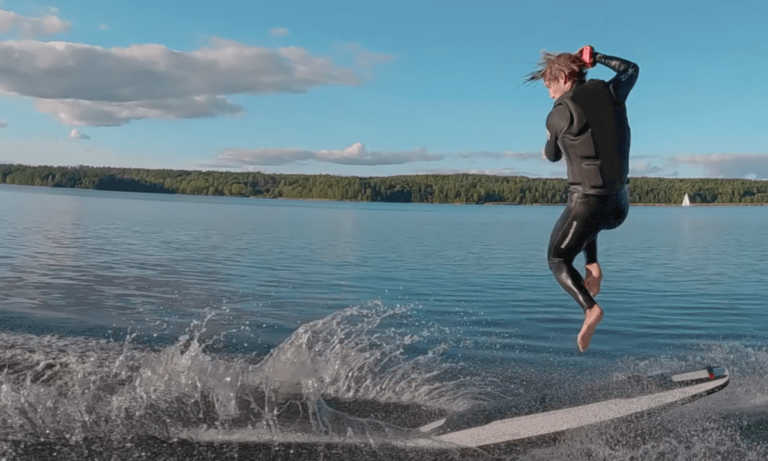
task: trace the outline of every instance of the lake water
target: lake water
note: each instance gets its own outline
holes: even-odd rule
[[[496,459],[727,459],[767,459],[768,451],[768,207],[632,207],[626,223],[599,236],[599,258],[605,275],[599,301],[606,313],[588,352],[579,353],[575,342],[584,314],[557,283],[545,263],[549,235],[562,206],[476,206],[326,202],[180,196],[5,186],[0,186],[0,351],[0,454],[7,459]],[[630,375],[695,369],[709,364],[726,366],[733,377],[726,390],[672,411],[598,425],[566,434],[554,443],[494,453],[403,449],[387,442],[415,436],[408,430],[459,410],[509,399],[532,399],[539,395],[578,396],[590,387]]]

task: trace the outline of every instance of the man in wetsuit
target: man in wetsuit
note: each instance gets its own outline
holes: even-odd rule
[[[637,65],[627,60],[598,53],[582,53],[586,49],[590,52],[595,51],[590,47],[584,47],[575,54],[567,53],[558,54],[544,53],[539,70],[528,75],[528,81],[543,80],[555,102],[546,122],[547,140],[543,153],[546,159],[556,162],[565,157],[569,187],[567,205],[552,231],[548,252],[549,267],[560,284],[585,311],[585,319],[577,340],[579,349],[583,352],[589,347],[595,329],[603,317],[603,311],[594,298],[599,293],[603,273],[597,259],[597,235],[601,230],[617,228],[627,217],[629,206],[627,183],[630,143],[630,132],[625,103],[638,77],[639,69]],[[586,80],[586,69],[598,63],[606,66],[618,73],[607,82],[597,79]],[[586,255],[586,280],[573,266],[573,261],[581,251]]]

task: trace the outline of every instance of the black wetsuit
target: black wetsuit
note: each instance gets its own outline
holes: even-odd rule
[[[595,53],[596,61],[616,71],[617,75],[607,82],[595,79],[577,83],[574,87],[556,100],[547,120],[547,141],[544,153],[548,160],[556,162],[564,156],[568,165],[569,197],[566,207],[552,231],[548,253],[549,267],[560,284],[578,303],[585,311],[597,303],[585,287],[583,278],[573,266],[574,258],[583,251],[588,265],[597,262],[597,235],[601,230],[617,228],[627,217],[629,206],[627,185],[630,133],[625,104],[627,98],[637,79],[639,70],[637,65],[627,60]]]

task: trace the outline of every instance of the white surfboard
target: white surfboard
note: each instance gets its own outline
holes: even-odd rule
[[[479,426],[440,434],[439,429],[446,423],[447,419],[443,419],[424,425],[418,429],[423,432],[438,432],[435,436],[422,441],[424,446],[431,445],[430,441],[468,447],[477,447],[534,438],[645,412],[687,403],[725,388],[729,382],[729,376],[727,370],[721,367],[707,367],[701,370],[669,376],[648,377],[654,380],[654,393],[628,398],[618,398],[572,407],[503,419]]]

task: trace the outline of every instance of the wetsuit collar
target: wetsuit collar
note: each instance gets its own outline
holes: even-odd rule
[[[572,88],[564,93],[556,100],[555,99],[555,104],[556,104],[562,99],[571,95],[573,91],[586,83],[586,82],[587,81],[583,80],[581,81],[577,81]]]

